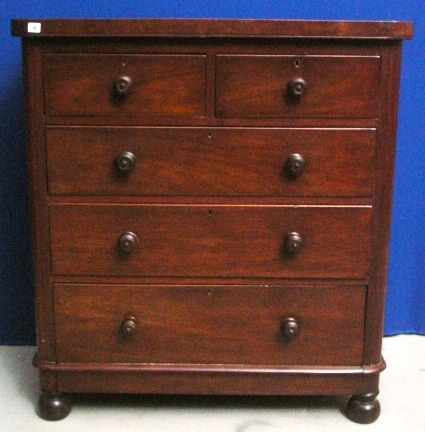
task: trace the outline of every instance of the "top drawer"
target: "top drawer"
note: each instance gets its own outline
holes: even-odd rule
[[[379,105],[378,103],[380,58],[371,56],[333,56],[311,55],[302,56],[238,55],[219,55],[216,59],[216,116],[221,117],[377,117]]]
[[[121,114],[203,116],[205,112],[206,68],[206,57],[202,55],[174,55],[152,54],[133,55],[87,54],[45,54],[43,60],[45,95],[45,113],[49,115],[112,115]]]

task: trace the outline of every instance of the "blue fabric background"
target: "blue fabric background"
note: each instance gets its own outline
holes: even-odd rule
[[[415,38],[404,45],[394,197],[385,326],[385,334],[408,333],[425,333],[425,118],[424,99],[425,77],[425,45],[424,30],[425,6],[423,0],[326,0],[314,1],[292,0],[226,0],[222,1],[202,0],[167,0],[116,2],[109,0],[38,0],[1,0],[0,6],[0,191],[0,344],[34,344],[34,318],[32,302],[31,260],[24,136],[23,95],[20,40],[10,36],[10,18],[57,18],[176,17],[331,19],[363,19],[412,20],[415,25]]]

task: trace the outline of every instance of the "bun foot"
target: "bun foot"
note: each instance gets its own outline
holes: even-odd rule
[[[380,413],[380,403],[376,398],[379,392],[372,392],[370,393],[356,395],[352,396],[347,405],[346,410],[346,416],[351,420],[357,423],[366,424],[372,423],[379,417]]]
[[[38,406],[38,413],[41,418],[45,420],[52,421],[56,421],[64,419],[70,412],[71,408],[71,404],[69,400],[66,396],[59,394],[42,393],[39,399]]]

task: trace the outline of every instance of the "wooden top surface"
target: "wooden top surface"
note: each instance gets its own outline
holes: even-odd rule
[[[330,21],[300,20],[212,19],[17,19],[12,21],[12,35],[23,37],[236,37],[247,38],[252,37],[275,38],[312,38],[377,39],[410,39],[413,35],[413,27],[411,22],[387,21]]]

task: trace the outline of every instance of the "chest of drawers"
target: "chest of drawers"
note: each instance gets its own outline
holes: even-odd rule
[[[412,36],[411,23],[377,22],[186,20],[13,20],[13,34],[22,36],[27,104],[28,155],[32,201],[34,268],[39,368],[42,393],[38,409],[44,419],[59,420],[70,412],[68,395],[77,392],[287,395],[351,395],[346,414],[356,422],[368,423],[379,416],[378,378],[385,365],[381,355],[382,330],[401,41]]]

